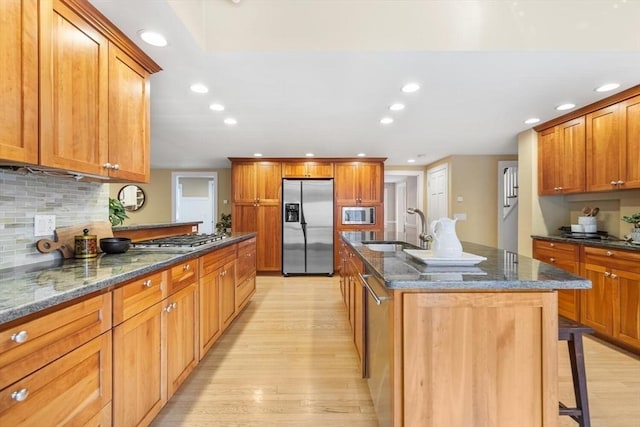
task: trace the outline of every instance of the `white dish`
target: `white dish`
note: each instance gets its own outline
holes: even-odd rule
[[[411,256],[428,265],[449,266],[471,266],[477,264],[487,259],[485,257],[463,252],[460,257],[450,258],[434,257],[432,250],[404,249],[404,252]]]
[[[631,243],[636,245],[640,245],[640,241],[631,241]]]

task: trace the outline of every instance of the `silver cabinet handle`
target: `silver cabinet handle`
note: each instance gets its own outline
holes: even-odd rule
[[[392,299],[389,297],[384,297],[378,296],[368,283],[366,279],[371,276],[370,274],[366,274],[358,273],[358,275],[363,285],[367,290],[369,293],[373,298],[376,304],[376,305],[380,305],[382,302],[387,301]]]
[[[18,402],[19,402],[25,401],[29,394],[29,390],[25,388],[22,388],[22,389],[12,392],[11,397],[14,400]]]
[[[607,256],[611,256],[615,255],[610,251],[607,251],[606,254]]]
[[[177,307],[177,302],[173,302],[173,303],[168,304],[166,308],[163,310],[166,311],[168,313],[176,309]]]
[[[617,275],[613,273],[611,273],[610,276],[612,279],[616,279],[617,277]]]
[[[11,340],[17,343],[23,343],[27,341],[29,337],[27,332],[26,330],[22,330],[16,333],[15,333],[11,336]]]
[[[143,287],[148,288],[150,288],[152,285],[152,280],[150,279],[148,279],[143,282]]]
[[[623,185],[624,183],[624,181],[622,180],[618,180],[617,183],[617,185]]]
[[[557,260],[553,257],[551,257],[550,260],[551,263],[555,263],[556,261]]]
[[[190,270],[190,264],[186,264],[183,266],[183,270],[186,271]]]
[[[604,272],[604,276],[607,277],[608,277],[612,274],[609,272]]]
[[[617,185],[617,181],[612,181],[611,180],[610,185],[615,186]]]
[[[108,162],[104,164],[103,163],[103,168],[106,169],[111,169],[112,167],[112,165]]]
[[[549,246],[553,248],[554,246],[555,248],[555,244],[554,243],[550,243]]]
[[[112,169],[117,170],[121,169],[120,168],[120,165],[118,164],[114,164],[112,167]]]

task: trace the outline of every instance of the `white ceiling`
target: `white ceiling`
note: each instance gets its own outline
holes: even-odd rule
[[[386,165],[405,165],[411,157],[421,166],[453,154],[516,154],[518,133],[530,127],[522,122],[533,115],[545,121],[560,115],[553,107],[568,101],[583,106],[611,94],[597,94],[593,88],[612,81],[622,84],[616,92],[640,83],[640,0],[521,1],[401,0],[240,0],[240,4],[225,0],[89,0],[165,69],[151,78],[152,167],[179,169],[228,167],[227,157],[247,157],[258,151],[267,156],[302,156],[309,151],[320,157],[353,156],[360,151],[374,157],[388,157]],[[163,32],[170,44],[162,49],[146,45],[137,36],[141,29]],[[420,92],[404,95],[399,88],[409,80],[422,84]],[[208,85],[209,93],[201,95],[189,91],[190,84],[198,82]],[[390,112],[387,107],[394,102],[406,103],[405,111]],[[207,107],[215,101],[226,105],[225,112],[213,112]],[[378,122],[384,116],[393,116],[396,122],[385,127]],[[239,121],[233,128],[223,124],[223,118],[231,116]]]

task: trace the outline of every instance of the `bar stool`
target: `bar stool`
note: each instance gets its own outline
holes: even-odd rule
[[[559,316],[558,322],[559,336],[559,340],[567,341],[571,367],[576,405],[576,408],[569,408],[561,402],[559,402],[559,414],[568,416],[577,422],[580,427],[590,427],[590,422],[584,355],[582,335],[586,333],[594,333],[591,328],[561,316]]]

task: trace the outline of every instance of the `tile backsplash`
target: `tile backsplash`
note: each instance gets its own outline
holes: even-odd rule
[[[34,237],[34,214],[50,214],[56,216],[56,227],[70,226],[90,221],[101,221],[108,220],[108,206],[109,190],[106,184],[77,181],[72,178],[44,175],[26,174],[0,169],[0,269],[47,261],[60,257],[59,250],[49,254],[38,253],[35,245],[36,241],[43,238],[53,238],[53,236],[42,236]]]

